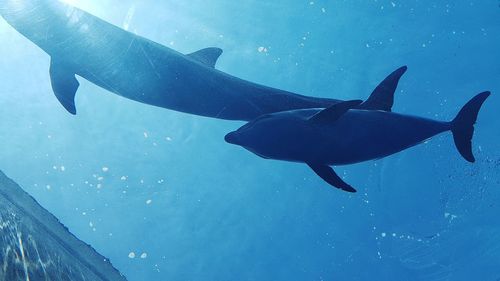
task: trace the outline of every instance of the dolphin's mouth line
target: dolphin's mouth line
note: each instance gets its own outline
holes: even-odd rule
[[[238,145],[237,141],[238,137],[237,139],[237,134],[234,130],[234,132],[231,132],[225,135],[224,140],[228,143]]]

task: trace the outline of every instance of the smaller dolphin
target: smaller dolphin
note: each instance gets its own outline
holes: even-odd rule
[[[385,157],[416,145],[436,135],[446,131],[452,131],[455,144],[460,154],[469,162],[475,161],[472,151],[471,144],[474,128],[478,113],[483,103],[491,92],[482,92],[471,99],[451,122],[445,122],[379,110],[364,110],[356,109],[362,101],[356,100],[343,102],[324,109],[309,109],[286,111],[264,115],[246,124],[237,130],[226,135],[225,140],[229,143],[239,145],[263,158],[305,163],[326,182],[335,187],[348,192],[357,192],[354,188],[342,180],[330,166],[351,164]]]

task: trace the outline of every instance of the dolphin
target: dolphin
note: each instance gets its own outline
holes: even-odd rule
[[[325,108],[341,102],[340,100],[305,96],[253,83],[230,75],[215,69],[216,61],[222,53],[221,49],[213,47],[207,48],[185,55],[167,47],[122,29],[68,4],[55,0],[0,0],[0,13],[5,20],[20,33],[50,55],[50,81],[56,97],[68,112],[76,115],[75,97],[79,84],[76,75],[120,96],[146,104],[192,114],[221,119],[250,121],[264,114],[295,109],[314,108]],[[363,109],[384,109],[392,105],[394,91],[401,75],[406,71],[406,67],[401,67],[386,78],[375,90],[365,103],[358,105]]]
[[[379,110],[365,110],[355,109],[362,101],[356,100],[342,102],[325,109],[306,109],[281,112],[264,115],[246,124],[237,130],[226,135],[225,141],[232,144],[239,145],[263,158],[305,163],[318,175],[329,184],[335,187],[348,192],[357,192],[354,188],[342,180],[330,166],[335,165],[346,165],[385,157],[416,145],[436,135],[446,131],[452,132],[456,147],[465,160],[471,162],[475,161],[472,151],[471,142],[478,113],[483,103],[491,92],[482,92],[471,99],[451,122],[445,122]]]

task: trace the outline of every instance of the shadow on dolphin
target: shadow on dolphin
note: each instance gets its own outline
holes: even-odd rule
[[[264,158],[305,163],[318,175],[330,185],[348,192],[357,192],[354,188],[342,180],[330,166],[351,164],[385,157],[416,145],[436,135],[446,131],[451,131],[457,149],[464,159],[470,162],[475,161],[472,151],[471,142],[478,113],[482,105],[491,92],[484,92],[477,95],[464,105],[456,117],[450,122],[445,122],[380,110],[364,110],[356,109],[362,101],[356,100],[343,102],[326,109],[308,109],[288,111],[264,115],[246,124],[237,130],[226,135],[225,140],[229,143],[239,145]]]
[[[147,104],[187,113],[221,119],[250,121],[264,114],[295,109],[314,108],[325,108],[341,102],[340,100],[305,96],[261,85],[240,79],[215,69],[215,63],[223,51],[218,48],[208,48],[186,55],[117,27],[79,9],[56,0],[0,0],[0,14],[15,29],[50,55],[50,78],[52,87],[56,97],[68,112],[76,115],[75,97],[79,84],[75,74],[109,91],[126,98]],[[407,70],[405,66],[394,72],[379,85],[365,103],[358,106],[362,109],[376,109],[385,110],[392,105],[394,90],[402,74]]]

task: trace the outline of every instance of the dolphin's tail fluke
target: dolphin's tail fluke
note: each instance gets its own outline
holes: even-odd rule
[[[472,150],[471,141],[473,136],[474,130],[474,125],[476,122],[478,113],[482,105],[486,99],[491,93],[487,91],[479,94],[466,103],[451,123],[451,130],[453,134],[454,141],[458,151],[466,160],[470,162],[474,162],[475,160]]]

